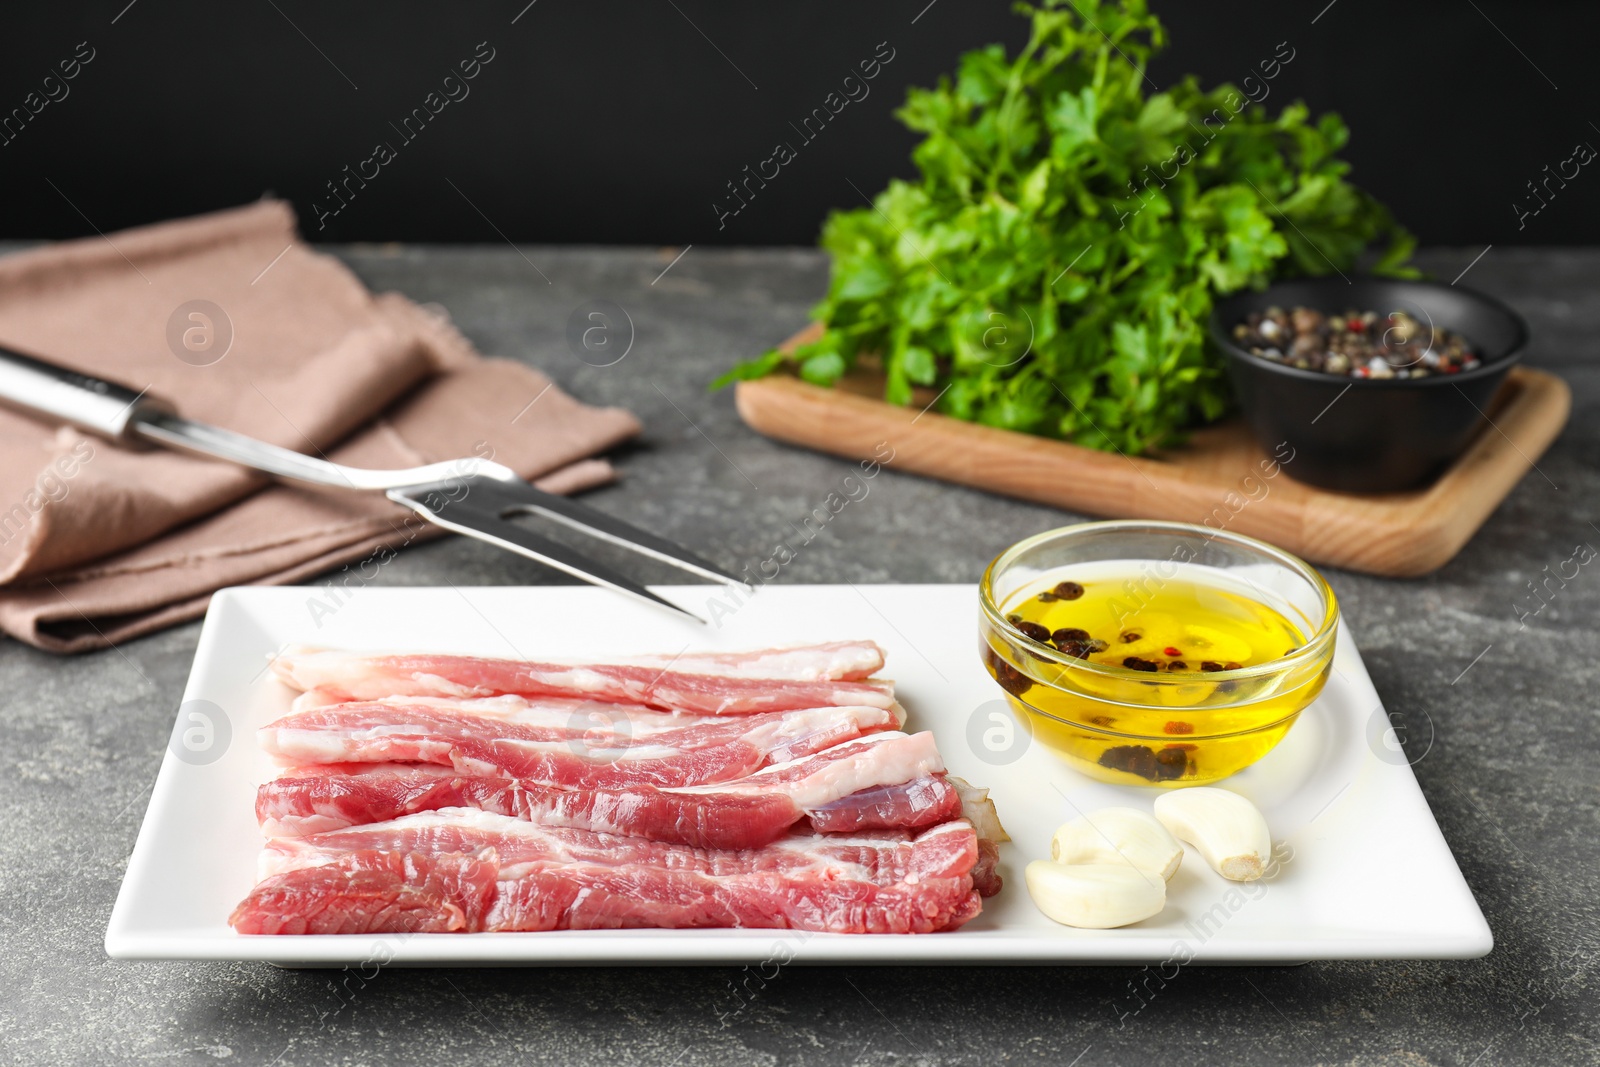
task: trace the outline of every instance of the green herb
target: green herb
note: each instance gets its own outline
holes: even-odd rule
[[[1133,454],[1176,441],[1189,426],[1221,416],[1230,403],[1222,367],[1205,342],[1205,324],[1215,297],[1283,275],[1349,272],[1370,244],[1387,242],[1371,271],[1405,276],[1414,241],[1372,197],[1343,180],[1349,166],[1334,156],[1348,138],[1344,124],[1331,113],[1313,123],[1298,102],[1273,118],[1228,84],[1205,92],[1192,77],[1153,95],[1145,71],[1149,56],[1165,43],[1165,31],[1141,0],[1046,0],[1017,7],[1033,21],[1029,42],[1014,59],[996,44],[965,54],[955,81],[910,91],[898,118],[924,138],[913,153],[920,181],[892,181],[869,207],[831,214],[820,241],[834,259],[829,294],[814,312],[827,332],[788,355],[773,350],[728,372],[714,385],[763,376],[791,362],[806,381],[829,386],[864,360],[882,364],[888,401],[909,405],[914,384],[936,388],[939,410],[960,418]]]

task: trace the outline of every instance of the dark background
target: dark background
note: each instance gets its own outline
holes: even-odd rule
[[[811,244],[828,209],[857,204],[892,175],[908,175],[912,136],[889,117],[910,84],[931,84],[966,49],[998,39],[1015,49],[1026,28],[1005,2],[934,0],[767,2],[652,0],[607,3],[549,0],[441,5],[248,0],[228,4],[114,0],[108,3],[8,6],[0,39],[0,114],[18,106],[84,40],[96,51],[61,101],[47,105],[0,154],[1,236],[33,238],[78,236],[249,201],[269,192],[293,200],[312,240]],[[1534,206],[1525,185],[1570,155],[1579,140],[1600,145],[1596,61],[1600,5],[1575,0],[1153,0],[1174,42],[1151,72],[1158,86],[1192,71],[1208,83],[1241,80],[1286,41],[1296,56],[1274,83],[1269,108],[1300,96],[1316,110],[1339,110],[1351,125],[1354,178],[1388,202],[1425,243],[1600,243],[1600,167],[1588,167],[1520,230],[1513,202]],[[863,102],[849,105],[812,144],[800,145],[789,124],[800,120],[885,40],[896,53]],[[496,51],[464,100],[448,105],[410,145],[391,128],[484,40]],[[796,142],[800,157],[722,229],[712,206],[744,166],[764,159],[778,140]],[[320,229],[312,203],[332,204],[323,185],[371,154],[379,139],[396,144],[399,156]]]

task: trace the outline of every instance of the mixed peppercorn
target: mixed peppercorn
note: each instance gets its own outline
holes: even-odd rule
[[[1024,619],[1021,615],[1012,613],[1006,619],[1022,635],[1040,644],[1049,645],[1070,656],[1084,660],[1109,648],[1108,641],[1092,637],[1088,631],[1075,627],[1060,628],[1053,631],[1039,623]],[[1181,649],[1169,646],[1162,649],[1163,655],[1170,658],[1163,661],[1134,656],[1122,657],[1121,664],[1124,668],[1145,672],[1187,672],[1190,667]],[[1198,670],[1207,673],[1242,669],[1242,663],[1200,660]],[[1136,630],[1126,630],[1117,635],[1121,644],[1136,644],[1144,636]],[[1038,594],[1038,599],[1074,599],[1060,597],[1051,592]],[[1061,583],[1073,585],[1081,596],[1082,587],[1072,583]]]
[[[1298,629],[1266,604],[1232,591],[1175,576],[1134,592],[1114,572],[1103,581],[1043,581],[1007,604],[1005,633],[998,640],[986,634],[981,648],[992,677],[1024,710],[1040,715],[1046,740],[1105,780],[1139,779],[1157,785],[1219,777],[1248,764],[1282,734],[1260,740],[1252,733],[1209,734],[1211,710],[1228,709],[1234,722],[1257,715],[1266,723],[1280,720],[1280,706],[1292,702],[1234,674],[1273,660],[1281,647],[1293,654],[1301,642]],[[1081,676],[1066,664],[1074,660],[1110,669],[1111,675]],[[1173,698],[1147,693],[1147,687],[1170,688]],[[1223,678],[1200,677],[1226,671]]]
[[[1353,378],[1402,379],[1456,373],[1478,367],[1482,361],[1460,334],[1426,325],[1402,310],[1383,316],[1371,311],[1329,316],[1311,308],[1295,307],[1290,313],[1273,306],[1262,312],[1252,312],[1232,330],[1235,341],[1251,353],[1293,367]]]
[[[1101,754],[1098,761],[1102,766],[1138,776],[1151,781],[1168,781],[1178,779],[1190,772],[1192,745],[1170,745],[1158,750],[1140,745],[1123,745],[1109,748]]]

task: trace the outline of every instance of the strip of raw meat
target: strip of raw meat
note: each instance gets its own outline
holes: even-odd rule
[[[794,681],[865,680],[885,666],[885,656],[882,648],[872,641],[846,641],[745,652],[696,652],[667,655],[628,657],[617,660],[617,665],[667,670],[682,674],[699,674],[729,677]],[[322,651],[308,646],[298,646],[285,650],[284,656],[297,656]],[[284,677],[285,682],[296,685],[292,678]],[[286,663],[284,670],[294,669]]]
[[[556,697],[529,698],[512,695],[472,698],[449,698],[418,696],[386,697],[371,701],[350,701],[341,694],[316,687],[301,693],[291,703],[291,713],[298,713],[350,703],[382,703],[467,712],[476,715],[522,722],[538,722],[561,728],[583,728],[588,732],[624,733],[660,725],[666,721],[662,716],[675,716],[682,720],[704,719],[727,722],[749,717],[697,716],[687,712],[666,712],[659,709],[621,703]],[[907,711],[897,702],[891,702],[887,708],[897,728],[905,724]]]
[[[258,789],[257,814],[268,836],[305,836],[444,808],[468,807],[543,824],[639,835],[706,848],[754,847],[780,837],[801,817],[792,800],[781,794],[689,794],[642,785],[615,789],[569,789],[511,778],[461,776],[448,769],[424,765],[375,764],[371,765],[323,765],[296,769]]]
[[[711,927],[795,929],[839,933],[931,933],[956,929],[982,910],[969,873],[977,858],[976,838],[969,826],[957,820],[914,835],[907,833],[795,836],[758,850],[700,853],[698,857],[662,856],[635,849],[625,865],[591,851],[576,862],[525,864],[510,877],[503,862],[498,895],[486,921],[486,929],[504,931],[660,927],[677,929]]]
[[[553,828],[479,811],[448,809],[311,837],[273,840],[262,854],[262,881],[235,911],[230,922],[240,931],[387,932],[392,907],[381,886],[364,879],[375,853],[441,858],[494,856],[499,861],[496,896],[477,929],[503,931],[653,927],[791,928],[827,932],[907,933],[953,929],[978,913],[982,906],[970,875],[980,856],[975,832],[960,819],[918,833],[880,832],[851,835],[794,834],[758,850],[702,850],[580,830]],[[454,911],[441,910],[429,929],[453,922]],[[411,930],[419,924],[416,916],[406,915]]]
[[[712,793],[781,791],[792,798],[800,809],[813,810],[861,790],[902,783],[924,776],[944,773],[944,766],[931,731],[907,734],[896,731],[879,733],[829,747],[810,756],[771,766],[738,780],[681,790],[685,793]]]
[[[731,717],[670,713],[633,705],[558,698],[527,699],[516,695],[487,698],[455,699],[420,697],[395,697],[366,701],[350,701],[293,708],[293,713],[268,728],[327,730],[326,723],[341,721],[366,728],[439,720],[470,722],[486,733],[532,741],[576,741],[596,749],[638,748],[643,746],[691,748],[745,736],[800,752],[817,750],[819,738],[830,744],[846,737],[838,732],[853,723],[864,730],[899,727],[901,721],[895,708],[833,706]],[[337,751],[330,752],[329,761],[341,759]]]
[[[779,679],[798,681],[861,680],[868,678],[884,667],[885,657],[882,648],[872,641],[846,641],[748,652],[720,653],[687,653],[676,656],[629,657],[621,662],[631,665],[670,669],[676,672],[750,678]]]
[[[447,933],[481,929],[497,891],[498,860],[491,848],[479,855],[451,854],[432,856],[419,852],[355,851],[339,857],[338,863],[296,871],[292,877],[272,879],[259,885],[229,918],[236,931],[246,934],[323,934],[372,932],[413,933]]]
[[[832,832],[882,828],[916,828],[954,819],[962,813],[959,794],[941,775],[943,766],[931,734],[879,733],[724,784],[683,789],[660,789],[645,785],[616,789],[570,789],[501,776],[462,776],[441,766],[402,764],[331,764],[297,768],[259,787],[256,812],[267,836],[303,836],[448,807],[469,807],[549,825],[580,828],[706,848],[743,849],[771,843],[809,814],[813,828]]]
[[[273,669],[284,682],[300,690],[320,689],[348,700],[373,700],[393,696],[426,696],[466,698],[507,694],[531,697],[564,697],[644,705],[660,709],[715,715],[735,715],[830,706],[868,706],[888,708],[895,702],[888,683],[826,679],[813,681],[741,677],[684,672],[647,665],[579,665],[426,654],[369,654],[293,647],[272,659]]]
[[[848,832],[884,828],[913,828],[959,817],[961,810],[959,795],[944,776],[929,775],[901,783],[872,787],[840,798],[806,812],[811,828],[818,832]]]
[[[703,723],[724,726],[737,730],[749,728],[739,725],[754,716],[720,716],[668,711],[644,706],[583,699],[550,697],[533,698],[511,695],[471,698],[449,698],[418,696],[393,696],[371,700],[350,701],[322,688],[301,692],[291,704],[291,714],[348,704],[382,704],[469,713],[478,716],[565,730],[579,729],[585,732],[641,735],[648,731],[671,728],[672,724]],[[897,728],[905,723],[905,707],[894,701],[888,707],[869,706],[890,713]],[[791,711],[815,711],[820,709],[787,709]],[[761,715],[776,715],[782,712],[766,712]]]
[[[682,786],[727,781],[750,774],[764,765],[788,761],[897,724],[886,709],[833,707],[722,719],[641,712],[586,721],[568,709],[529,705],[521,713],[489,716],[440,705],[397,701],[344,703],[291,715],[257,731],[260,745],[270,754],[289,763],[416,762],[447,766],[462,774],[525,778],[547,784],[586,788],[612,788],[630,785]]]

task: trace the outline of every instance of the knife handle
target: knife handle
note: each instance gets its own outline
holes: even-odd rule
[[[147,446],[134,429],[135,420],[152,414],[173,412],[170,404],[139,391],[39,359],[0,346],[0,403],[26,414],[58,420],[79,429],[129,447]]]
[[[320,456],[310,456],[228,430],[180,417],[167,401],[0,346],[0,405],[65,423],[135,450],[159,444],[174,450],[235,463],[272,475],[315,484],[370,491],[423,486],[479,476],[504,482],[521,484],[513,470],[483,458],[473,457],[396,470],[347,467]]]

